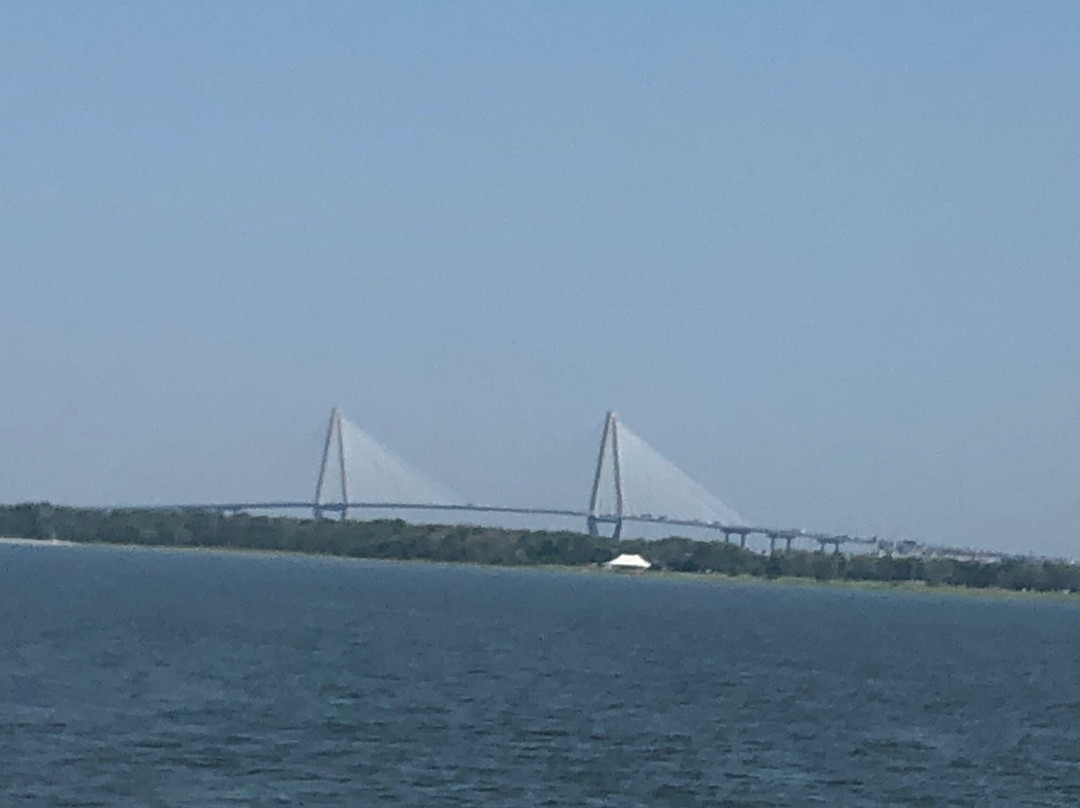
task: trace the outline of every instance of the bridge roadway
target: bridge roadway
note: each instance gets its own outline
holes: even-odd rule
[[[540,515],[587,519],[591,515],[586,511],[564,509],[466,504],[429,504],[390,502],[315,503],[296,501],[275,502],[220,503],[134,506],[120,507],[115,510],[161,510],[238,512],[253,510],[302,510],[340,512],[352,509],[385,510],[414,510],[529,515]],[[842,543],[876,544],[876,538],[864,538],[807,531],[799,529],[790,529],[735,525],[648,515],[622,515],[607,514],[594,516],[596,522],[613,524],[622,521],[698,528],[723,532],[726,542],[733,535],[739,536],[741,545],[745,546],[746,537],[750,535],[762,535],[770,540],[770,552],[775,550],[776,540],[784,540],[789,550],[793,540],[799,538],[817,541],[821,546],[832,545],[837,552]]]

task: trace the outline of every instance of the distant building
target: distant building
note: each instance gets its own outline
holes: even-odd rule
[[[611,569],[632,570],[646,570],[652,567],[651,563],[638,554],[627,554],[623,553],[607,562],[603,566]]]

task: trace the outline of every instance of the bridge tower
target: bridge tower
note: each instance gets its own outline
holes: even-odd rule
[[[346,467],[346,455],[341,412],[336,406],[331,412],[327,427],[321,463],[319,469],[313,504],[313,513],[315,520],[323,517],[322,499],[323,489],[331,454],[331,445],[335,447],[340,478],[341,496],[341,520],[346,520],[349,500],[348,491],[348,479]]]
[[[614,412],[607,411],[597,461],[587,518],[588,535],[599,536],[598,523],[601,516],[598,509],[601,484],[606,458],[610,454],[612,463],[616,510],[614,516],[613,538],[620,539],[623,522],[624,504],[622,481],[622,473],[619,450],[619,422]]]

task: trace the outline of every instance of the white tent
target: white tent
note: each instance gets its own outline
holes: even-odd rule
[[[636,554],[626,554],[624,553],[609,561],[604,564],[605,567],[616,569],[634,569],[643,570],[651,568],[652,564],[641,556]]]

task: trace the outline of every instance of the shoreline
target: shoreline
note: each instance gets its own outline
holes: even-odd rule
[[[0,536],[0,545],[22,545],[67,547],[76,546],[77,542],[66,541],[57,539],[39,539],[20,537],[6,537]]]
[[[665,570],[630,572],[608,570],[598,565],[528,564],[488,564],[466,561],[453,561],[419,558],[399,558],[369,557],[252,547],[200,545],[163,545],[115,542],[77,542],[53,539],[39,539],[20,537],[0,537],[0,546],[76,547],[113,548],[117,549],[328,560],[346,562],[413,564],[498,570],[535,570],[583,575],[615,576],[656,580],[694,581],[714,585],[794,587],[821,589],[843,589],[868,592],[967,597],[995,600],[1048,601],[1080,604],[1080,591],[1057,591],[1017,590],[994,587],[970,587],[952,584],[933,585],[917,580],[895,582],[836,578],[821,580],[806,577],[784,576],[773,577]]]

